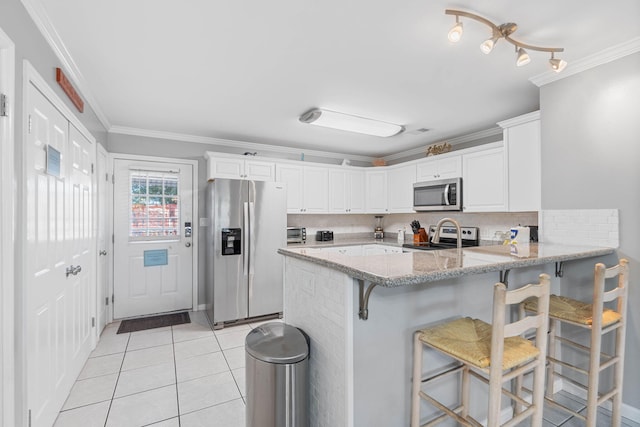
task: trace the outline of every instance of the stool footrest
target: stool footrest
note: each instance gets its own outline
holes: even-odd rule
[[[551,406],[557,409],[559,409],[570,414],[579,418],[583,421],[586,421],[586,417],[583,415],[559,403],[552,399],[545,396],[545,402],[549,404]]]
[[[430,402],[434,406],[440,410],[444,412],[450,417],[455,419],[459,423],[467,427],[482,427],[482,424],[481,424],[471,417],[464,418],[458,414],[463,408],[462,406],[457,407],[453,410],[444,405],[437,400],[420,390],[419,394],[421,398]],[[433,422],[431,422],[424,425],[433,425]]]

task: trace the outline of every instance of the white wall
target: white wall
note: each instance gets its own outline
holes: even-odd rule
[[[634,308],[640,306],[640,289],[637,285],[640,273],[640,52],[560,80],[542,87],[540,100],[542,149],[542,209],[619,209],[620,248],[617,254],[630,260],[629,317],[627,331],[624,392],[623,403],[633,408],[640,414],[640,388],[637,381],[640,370],[640,312]],[[582,262],[570,267],[574,270],[582,269],[585,283],[589,284],[593,269],[592,263]],[[613,257],[608,261],[612,263],[618,259]]]

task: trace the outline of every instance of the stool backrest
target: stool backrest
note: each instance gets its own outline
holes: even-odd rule
[[[491,366],[501,366],[504,352],[504,338],[520,335],[531,329],[536,329],[536,346],[542,354],[546,354],[549,302],[550,288],[550,277],[546,274],[539,274],[539,284],[529,284],[525,286],[508,292],[504,283],[496,283],[494,288],[492,331]],[[535,315],[527,316],[509,323],[506,322],[506,310],[507,306],[518,304],[531,296],[538,299],[538,310]]]
[[[604,308],[604,303],[617,299],[617,305],[616,310],[624,322],[626,314],[628,287],[628,274],[629,268],[627,259],[621,259],[618,265],[608,268],[603,263],[596,263],[594,271],[594,291],[592,307],[593,307],[592,322],[592,328],[601,328]],[[607,292],[605,289],[605,283],[606,279],[613,278],[618,277],[617,286]]]

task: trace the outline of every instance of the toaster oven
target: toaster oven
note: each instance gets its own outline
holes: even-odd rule
[[[306,227],[287,227],[287,243],[306,243]]]

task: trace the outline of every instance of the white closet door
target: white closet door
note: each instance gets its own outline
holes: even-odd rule
[[[69,122],[33,85],[28,86],[27,101],[30,127],[27,131],[25,174],[26,184],[26,250],[25,305],[27,365],[27,403],[33,427],[52,425],[91,349],[90,331],[92,311],[90,301],[92,278],[93,236],[91,224],[91,162],[92,144],[72,128],[73,138],[69,138]],[[47,173],[47,146],[60,153],[58,161],[52,155]]]

